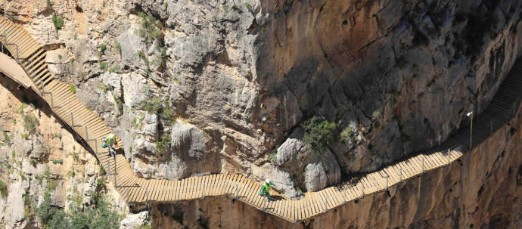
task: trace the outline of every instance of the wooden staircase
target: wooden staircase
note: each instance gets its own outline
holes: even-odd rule
[[[208,196],[224,196],[241,201],[251,206],[292,222],[306,220],[369,194],[384,191],[394,185],[434,169],[449,165],[463,155],[462,151],[469,149],[469,129],[464,128],[443,144],[375,172],[364,175],[355,184],[345,183],[316,192],[305,193],[304,197],[299,200],[282,199],[269,202],[257,194],[260,188],[260,183],[238,174],[219,174],[193,177],[177,181],[139,178],[134,173],[125,157],[120,154],[114,158],[109,157],[108,150],[100,147],[102,138],[111,132],[99,116],[89,109],[70,91],[69,86],[52,77],[45,62],[46,51],[21,27],[0,17],[0,41],[10,52],[15,60],[10,59],[0,54],[0,71],[23,86],[34,89],[50,106],[56,116],[69,126],[76,134],[88,144],[101,164],[114,169],[114,184],[122,197],[129,204],[142,204],[148,202],[171,202],[204,198]],[[518,108],[521,99],[522,79],[522,63],[519,59],[486,110],[473,121],[473,146],[477,145],[512,118]]]

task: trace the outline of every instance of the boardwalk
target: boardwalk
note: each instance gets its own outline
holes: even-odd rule
[[[308,219],[369,194],[386,190],[390,187],[403,181],[440,167],[447,166],[462,156],[462,151],[468,149],[470,144],[469,129],[464,128],[444,143],[425,152],[418,152],[415,156],[364,176],[355,184],[346,183],[316,192],[307,193],[299,200],[282,199],[277,201],[269,202],[257,195],[260,187],[258,182],[238,174],[221,174],[196,177],[175,181],[138,178],[133,172],[126,158],[120,154],[114,159],[109,157],[107,150],[100,147],[102,137],[106,136],[110,131],[102,119],[89,109],[70,91],[69,86],[52,77],[44,60],[46,52],[24,29],[0,17],[0,41],[9,51],[15,60],[11,59],[4,55],[0,55],[0,71],[24,87],[32,88],[47,101],[54,113],[88,144],[101,164],[113,172],[116,167],[116,188],[128,204],[140,204],[148,202],[170,202],[203,198],[209,196],[224,196],[238,200],[259,209],[292,222]],[[522,83],[522,63],[518,61],[487,109],[474,120],[472,145],[477,145],[512,118],[520,102]]]

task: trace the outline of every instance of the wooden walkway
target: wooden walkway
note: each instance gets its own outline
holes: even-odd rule
[[[268,202],[257,194],[260,188],[260,183],[239,174],[222,174],[193,177],[177,181],[139,178],[133,172],[126,158],[120,154],[114,159],[109,157],[107,149],[100,148],[102,138],[111,132],[97,114],[90,110],[69,90],[69,86],[52,77],[45,62],[46,51],[22,28],[5,19],[0,18],[0,40],[27,74],[23,74],[14,60],[3,61],[4,56],[0,56],[0,71],[25,87],[33,87],[49,104],[54,113],[90,146],[100,163],[113,172],[116,167],[115,184],[121,196],[130,204],[142,204],[148,202],[171,202],[204,198],[210,196],[224,196],[238,200],[259,209],[292,222],[302,221],[313,217],[369,194],[383,191],[396,184],[434,169],[449,165],[462,156],[462,152],[469,148],[469,129],[464,128],[443,144],[425,152],[418,152],[415,156],[361,177],[355,184],[346,183],[319,191],[306,193],[301,200],[284,199]],[[473,145],[477,145],[512,118],[520,102],[522,83],[522,63],[518,61],[486,111],[476,118],[473,125]]]

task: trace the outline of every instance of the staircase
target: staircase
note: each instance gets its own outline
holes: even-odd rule
[[[142,204],[148,202],[170,202],[199,199],[209,196],[223,196],[241,201],[251,206],[292,222],[306,220],[369,194],[384,191],[396,184],[438,168],[449,165],[463,155],[462,151],[469,149],[469,128],[462,128],[449,140],[438,146],[375,172],[364,175],[356,184],[346,182],[336,187],[330,187],[317,192],[307,192],[301,200],[280,199],[276,201],[268,202],[257,194],[261,184],[239,174],[219,174],[188,178],[178,181],[140,178],[135,175],[125,157],[119,153],[115,158],[110,158],[108,150],[100,147],[102,138],[111,132],[100,117],[87,107],[70,91],[69,86],[52,77],[45,62],[46,52],[23,28],[5,19],[0,18],[0,41],[10,52],[15,60],[0,54],[0,69],[4,74],[25,87],[30,87],[48,103],[56,116],[69,126],[92,150],[100,164],[113,169],[114,185],[122,197],[129,204]],[[486,110],[473,121],[472,145],[476,146],[514,117],[522,96],[522,61],[518,60]]]

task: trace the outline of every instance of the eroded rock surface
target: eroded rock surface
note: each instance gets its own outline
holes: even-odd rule
[[[472,110],[478,113],[486,106],[520,50],[522,27],[520,21],[521,2],[514,0],[492,1],[471,0],[461,1],[343,1],[284,1],[272,0],[212,1],[166,0],[67,1],[55,0],[50,9],[44,1],[15,0],[0,3],[7,15],[25,26],[30,33],[50,50],[48,60],[55,76],[77,87],[77,96],[98,113],[123,141],[125,152],[137,174],[143,177],[177,179],[200,174],[220,172],[240,172],[257,179],[279,174],[279,188],[294,197],[298,190],[315,190],[337,183],[342,175],[372,171],[409,153],[428,148],[441,143],[465,122],[465,113]],[[271,160],[275,151],[278,159],[283,145],[304,140],[291,136],[305,121],[317,115],[336,123],[334,140],[329,144],[322,159],[314,159],[305,149],[303,155],[293,154],[291,162],[301,157],[304,161],[295,168]],[[54,14],[66,19],[63,28],[55,29],[51,18]]]

